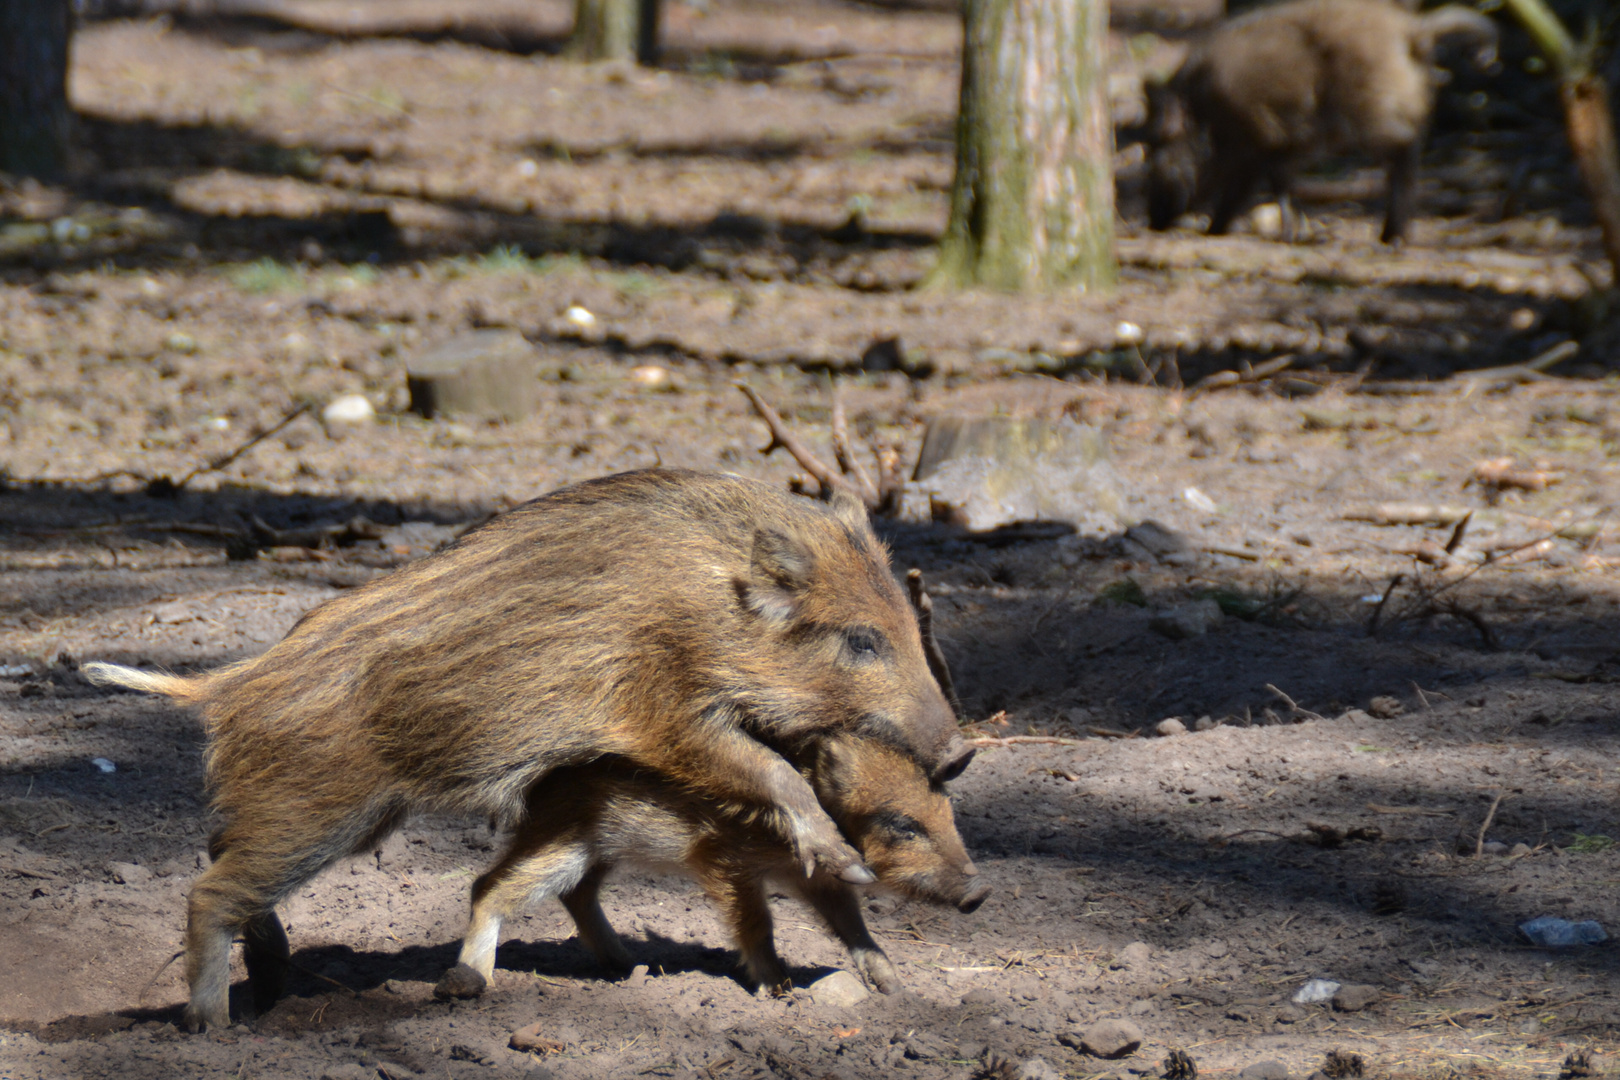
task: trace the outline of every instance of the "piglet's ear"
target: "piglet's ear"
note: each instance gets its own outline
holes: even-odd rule
[[[844,487],[838,485],[833,491],[828,501],[829,508],[837,519],[851,530],[862,531],[869,528],[869,518],[867,508],[860,499]]]
[[[785,623],[796,614],[800,601],[810,585],[813,569],[813,557],[807,548],[794,538],[776,530],[760,530],[755,533],[748,580],[739,582],[739,593],[747,607],[756,614],[773,623]]]

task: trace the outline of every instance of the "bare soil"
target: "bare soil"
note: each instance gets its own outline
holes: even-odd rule
[[[1120,136],[1122,287],[1109,298],[946,296],[914,291],[944,220],[960,24],[948,9],[671,3],[668,63],[656,72],[576,64],[554,56],[569,18],[564,3],[289,1],[275,20],[89,22],[75,42],[82,176],[64,188],[6,187],[0,206],[0,970],[0,1077],[969,1076],[990,1056],[1045,1059],[1061,1076],[1149,1073],[1175,1048],[1215,1075],[1274,1059],[1302,1080],[1334,1050],[1361,1055],[1370,1074],[1555,1076],[1568,1053],[1613,1050],[1620,1006],[1615,946],[1533,948],[1515,926],[1541,914],[1620,925],[1620,729],[1620,565],[1612,510],[1620,501],[1620,401],[1602,332],[1548,376],[1472,377],[1601,326],[1606,273],[1556,129],[1556,104],[1528,76],[1447,90],[1413,244],[1382,250],[1368,174],[1344,168],[1318,177],[1310,244],[1138,230],[1139,149]],[[794,472],[730,382],[746,377],[817,447],[828,439],[827,368],[841,371],[855,429],[915,456],[928,418],[948,411],[1081,419],[1107,434],[1127,505],[1115,529],[966,535],[947,526],[883,523],[898,567],[925,570],[981,757],[952,788],[964,837],[998,892],[972,917],[872,894],[867,914],[912,992],[843,1008],[748,993],[714,914],[686,882],[624,875],[605,902],[645,971],[615,980],[596,968],[557,905],[511,923],[490,993],[475,1003],[437,1003],[430,987],[454,958],[470,884],[502,842],[483,822],[432,819],[310,883],[284,909],[298,972],[271,1013],[207,1037],[177,1032],[184,897],[210,831],[195,719],[153,701],[90,687],[75,670],[85,658],[198,669],[262,651],[311,606],[435,548],[468,524],[569,481],[660,462],[789,481]],[[408,414],[401,359],[464,328],[519,328],[544,354],[541,411],[513,424],[426,421]],[[806,911],[779,900],[779,942],[801,986],[847,961]],[[1176,42],[1119,33],[1115,115],[1131,121],[1131,80]],[[1119,1062],[1080,1053],[1080,1032],[1108,1016],[1137,1023],[1144,1045]],[[1289,1000],[1309,978],[1377,987],[1377,1003],[1354,1013]],[[318,405],[349,391],[373,400],[376,424],[327,430]],[[1167,637],[1163,614],[1205,600],[1223,613],[1206,634]],[[895,336],[920,375],[860,370],[872,344]],[[1477,479],[1479,463],[1509,457],[1527,489]],[[551,1051],[510,1050],[510,1033],[537,1023]],[[317,409],[224,461],[303,402]],[[1251,372],[1231,387],[1189,389],[1213,371]],[[1284,354],[1292,366],[1262,378],[1246,366]],[[647,364],[672,376],[657,392],[636,375]]]

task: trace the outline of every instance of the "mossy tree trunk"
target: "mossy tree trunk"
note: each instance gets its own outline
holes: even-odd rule
[[[633,60],[649,65],[656,62],[658,52],[659,0],[576,0],[574,25],[568,45],[568,54],[583,60]]]
[[[1103,290],[1114,283],[1112,131],[1106,100],[1106,0],[967,0],[955,177],[950,218],[930,285],[964,287],[982,285],[1013,292],[1072,286]]]
[[[59,178],[65,170],[70,119],[67,92],[68,47],[71,24],[69,0],[0,0],[0,172],[50,179]]]
[[[1541,0],[1506,0],[1506,6],[1530,34],[1557,76],[1571,150],[1591,202],[1611,264],[1611,277],[1620,284],[1620,150],[1616,144],[1615,123],[1606,83],[1595,67],[1596,40],[1577,44],[1551,8]]]

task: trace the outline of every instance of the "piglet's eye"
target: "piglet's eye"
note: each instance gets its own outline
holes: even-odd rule
[[[882,813],[876,822],[883,830],[899,840],[910,840],[920,838],[924,833],[921,823],[907,815],[899,813]]]
[[[844,640],[845,647],[853,658],[859,661],[868,661],[876,659],[881,653],[884,644],[880,635],[874,631],[862,629],[845,631]]]

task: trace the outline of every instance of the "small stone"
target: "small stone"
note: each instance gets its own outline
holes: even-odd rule
[[[98,757],[91,759],[90,763],[100,771],[105,774],[110,774],[116,772],[117,768],[116,763],[106,758]]]
[[[976,988],[963,995],[960,1000],[961,1004],[965,1006],[994,1006],[1000,1004],[1002,1000],[996,993],[986,988]]]
[[[643,390],[658,392],[675,390],[675,382],[669,370],[659,365],[642,365],[631,369],[630,380]]]
[[[586,308],[577,304],[568,306],[564,313],[564,320],[572,326],[582,329],[587,329],[595,326],[597,321],[596,316]]]
[[[1268,1060],[1249,1065],[1239,1073],[1239,1080],[1288,1080],[1288,1071],[1286,1065],[1273,1060]]]
[[[1523,842],[1517,842],[1512,847],[1509,852],[1510,857],[1521,857],[1531,855],[1533,850],[1528,844]]]
[[[1310,979],[1293,996],[1291,1000],[1296,1004],[1313,1004],[1329,1001],[1341,988],[1341,984],[1333,980],[1317,979]]]
[[[1197,732],[1205,732],[1221,726],[1221,722],[1208,715],[1205,715],[1198,718],[1193,725],[1193,730]]]
[[[1375,696],[1369,703],[1367,710],[1373,717],[1380,719],[1391,719],[1401,715],[1404,711],[1404,705],[1400,700],[1392,696]]]
[[[629,974],[624,978],[624,985],[631,987],[640,987],[646,983],[649,973],[649,966],[645,964],[639,964],[633,966]]]
[[[323,1067],[320,1080],[376,1080],[377,1070],[373,1067],[368,1067],[355,1063],[342,1063]]]
[[[444,974],[434,988],[434,996],[441,1000],[476,998],[482,995],[488,985],[485,978],[469,965],[458,962]]]
[[[1125,946],[1115,957],[1109,967],[1116,968],[1139,968],[1147,964],[1151,956],[1151,947],[1144,942],[1136,941]]]
[[[547,1037],[542,1034],[543,1022],[537,1022],[514,1031],[509,1038],[508,1045],[511,1049],[522,1052],[541,1053],[556,1053],[566,1049],[566,1043],[561,1040]]]
[[[1499,841],[1487,841],[1480,846],[1481,854],[1499,857],[1507,855],[1510,850],[1508,845]]]
[[[1331,999],[1334,1010],[1342,1012],[1359,1012],[1376,1003],[1381,997],[1381,992],[1377,987],[1361,984],[1342,985]]]
[[[197,340],[191,334],[181,331],[177,331],[168,335],[165,340],[165,346],[168,350],[185,355],[195,354],[199,348]]]
[[[857,976],[847,971],[837,971],[814,982],[808,987],[813,1001],[818,1005],[847,1008],[859,1003],[870,996],[870,992]]]
[[[1105,1019],[1096,1022],[1086,1028],[1081,1037],[1082,1049],[1087,1053],[1100,1058],[1111,1059],[1128,1056],[1140,1048],[1144,1037],[1141,1031],[1133,1022],[1121,1019]]]
[[[1150,629],[1172,640],[1184,640],[1201,636],[1222,623],[1224,615],[1218,603],[1212,599],[1203,599],[1173,608],[1154,616],[1149,623]]]
[[[126,862],[110,862],[106,867],[116,883],[128,885],[140,885],[151,881],[154,875],[150,869],[140,865]]]
[[[1144,330],[1138,325],[1128,321],[1122,321],[1116,325],[1114,333],[1116,347],[1129,347],[1140,345],[1145,339]]]
[[[370,424],[375,418],[375,410],[368,398],[360,394],[345,394],[335,398],[322,410],[322,421],[328,428],[339,427],[356,427]]]
[[[1158,736],[1172,736],[1185,734],[1187,730],[1186,726],[1178,717],[1169,717],[1158,722],[1153,729]]]
[[[1046,1061],[1039,1057],[1033,1057],[1022,1062],[1016,1074],[1017,1080],[1062,1080],[1062,1074]]]

